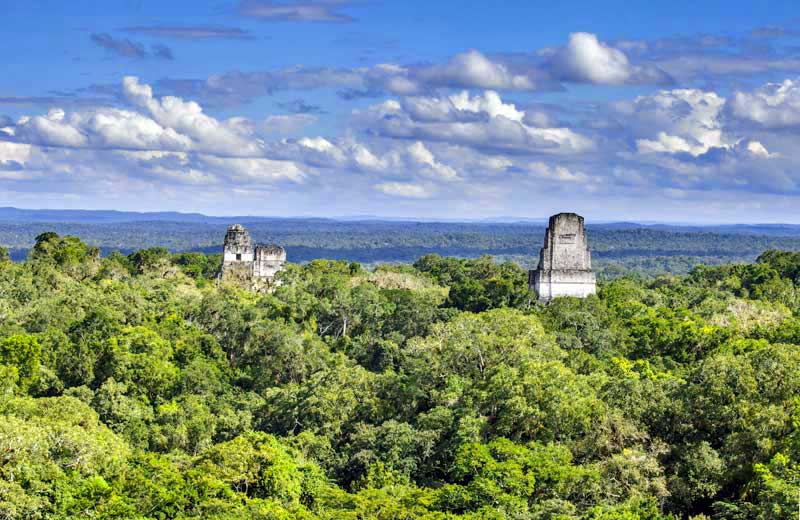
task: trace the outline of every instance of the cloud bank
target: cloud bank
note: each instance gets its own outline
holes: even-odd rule
[[[776,38],[771,30],[736,39],[706,36],[653,41],[610,41],[586,32],[572,33],[559,46],[506,55],[467,49],[435,62],[368,64],[360,67],[294,66],[272,70],[228,71],[204,79],[170,78],[148,81],[132,75],[115,84],[94,85],[79,91],[27,98],[0,98],[0,103],[21,108],[15,117],[0,116],[0,183],[13,198],[49,193],[80,197],[112,197],[118,192],[133,200],[158,201],[167,196],[212,203],[222,194],[230,200],[247,200],[257,213],[267,199],[290,210],[300,204],[348,214],[365,203],[364,213],[397,207],[460,212],[545,213],[567,202],[580,208],[615,200],[644,205],[666,201],[674,207],[707,207],[709,198],[778,206],[800,198],[800,155],[795,146],[800,125],[800,82],[790,72],[800,68],[791,55],[771,48],[758,57],[744,50],[756,38]],[[240,15],[266,21],[348,23],[351,6],[343,2],[244,2],[237,8]],[[181,46],[208,39],[246,39],[252,35],[242,29],[211,25],[151,25],[125,28],[130,34],[182,40]],[[174,58],[169,47],[96,33],[92,42],[133,67],[143,58]],[[613,101],[582,101],[578,93],[594,87],[615,92]],[[708,81],[709,70],[719,82],[734,76],[738,82],[720,85]],[[758,80],[763,71],[784,75],[780,80]],[[569,95],[569,102],[544,103],[543,98]],[[255,103],[266,95],[275,99]]]

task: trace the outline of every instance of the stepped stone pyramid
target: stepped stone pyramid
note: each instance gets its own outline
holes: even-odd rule
[[[591,267],[591,254],[588,246],[584,224],[584,218],[574,213],[560,213],[550,217],[548,227],[545,235],[544,246],[541,250],[538,268],[529,272],[529,284],[541,302],[548,303],[554,298],[565,296],[583,298],[596,292],[596,279]]]

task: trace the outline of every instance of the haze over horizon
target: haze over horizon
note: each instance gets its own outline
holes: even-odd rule
[[[678,223],[800,223],[800,148],[800,34],[793,1],[770,2],[769,10],[754,4],[679,1],[661,5],[644,2],[576,2],[544,6],[512,1],[499,6],[478,2],[390,2],[334,0],[222,1],[209,6],[187,1],[161,2],[142,0],[103,3],[42,1],[7,2],[0,26],[7,37],[4,77],[0,78],[0,207],[195,212],[211,215],[298,216],[470,220],[505,218],[543,218],[560,211],[574,211],[593,221],[634,221]]]
[[[179,221],[185,219],[176,217],[193,217],[233,221],[238,219],[244,222],[263,220],[326,220],[343,222],[372,221],[396,221],[433,223],[440,222],[445,223],[486,224],[499,223],[536,223],[545,226],[551,215],[543,216],[527,216],[501,215],[490,217],[453,217],[449,218],[362,214],[320,216],[313,214],[264,214],[244,213],[238,214],[229,212],[215,213],[170,210],[150,211],[124,210],[104,208],[93,209],[77,208],[34,208],[0,207],[0,222],[77,222],[74,218],[75,213],[85,214],[80,220],[90,222],[112,222],[131,220],[123,218],[119,220],[108,218],[108,214],[118,214],[122,216],[140,215],[139,221]],[[768,220],[756,221],[731,220],[726,221],[660,220],[638,219],[634,216],[624,219],[594,219],[590,215],[587,226],[626,224],[645,226],[668,226],[695,228],[702,230],[722,226],[740,227],[755,226],[779,226],[800,227],[800,223],[793,221]]]

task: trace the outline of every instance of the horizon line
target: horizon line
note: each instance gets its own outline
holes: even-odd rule
[[[534,217],[526,216],[505,215],[470,218],[411,217],[407,216],[360,214],[326,216],[309,214],[282,215],[230,214],[209,214],[198,211],[162,210],[145,211],[141,210],[66,208],[27,208],[12,206],[0,206],[0,211],[9,210],[24,212],[61,212],[110,213],[139,215],[174,214],[184,216],[196,216],[214,219],[254,219],[293,220],[314,219],[336,221],[396,221],[438,223],[513,223],[536,222],[546,223],[551,215]],[[598,224],[635,224],[644,226],[665,225],[688,227],[727,226],[751,226],[755,225],[778,226],[800,226],[800,222],[778,221],[707,221],[697,222],[645,219],[639,220],[634,217],[618,218],[588,218],[582,214],[587,221],[587,225]],[[7,221],[0,216],[0,222]]]

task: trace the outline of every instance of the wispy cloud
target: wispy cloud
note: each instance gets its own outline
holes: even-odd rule
[[[734,82],[764,74],[800,72],[800,62],[794,40],[799,33],[792,23],[759,28],[744,34],[729,35],[700,34],[689,36],[681,36],[644,40],[625,40],[611,43],[627,53],[629,59],[662,70],[677,83],[702,81],[715,83]]]
[[[424,186],[415,184],[394,182],[388,182],[375,185],[375,189],[387,195],[405,198],[420,199],[430,198],[432,194],[430,190]]]
[[[327,112],[319,105],[311,104],[302,99],[299,98],[286,102],[277,103],[276,105],[293,114],[323,114]]]
[[[99,97],[95,96],[89,97],[79,97],[75,95],[66,93],[62,95],[36,96],[0,96],[0,105],[13,106],[42,106],[46,107],[53,106],[94,106],[108,103],[112,101],[110,98]]]
[[[262,20],[279,21],[307,22],[342,23],[354,22],[354,18],[339,9],[353,2],[345,0],[292,0],[284,1],[262,0],[243,0],[239,6],[239,11],[242,15]]]
[[[216,25],[158,25],[154,26],[132,26],[121,29],[126,32],[151,36],[191,40],[222,39],[249,40],[255,39],[255,36],[249,31],[236,27],[231,27]]]
[[[154,44],[152,47],[152,52],[154,57],[160,58],[162,59],[173,60],[174,56],[170,48],[163,44]]]
[[[165,45],[161,44],[154,44],[149,53],[143,44],[127,38],[117,38],[107,33],[94,33],[90,35],[91,41],[98,46],[103,48],[114,54],[128,58],[139,59],[150,57],[172,60],[174,56],[171,49]]]
[[[93,33],[90,37],[93,43],[118,55],[133,58],[143,58],[147,56],[147,52],[142,44],[126,38],[116,38],[107,33]]]

